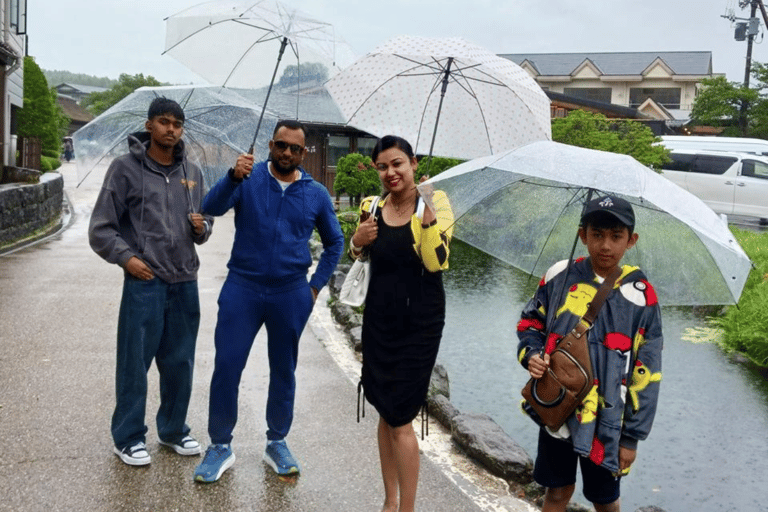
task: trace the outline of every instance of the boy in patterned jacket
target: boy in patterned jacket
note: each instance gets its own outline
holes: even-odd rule
[[[621,273],[588,334],[588,343],[594,378],[593,389],[559,431],[554,432],[544,426],[540,430],[534,478],[546,491],[543,512],[564,511],[575,489],[577,460],[581,467],[584,496],[593,503],[597,512],[620,511],[620,477],[627,474],[636,456],[638,441],[647,439],[656,410],[661,374],[662,331],[660,309],[654,290],[638,267],[623,265]],[[578,233],[590,256],[576,260],[568,267],[568,261],[558,262],[547,271],[534,296],[524,308],[518,326],[518,359],[534,378],[541,378],[548,367],[550,354],[559,340],[575,326],[605,278],[619,266],[624,253],[635,245],[639,235],[634,232],[635,217],[631,205],[623,199],[613,196],[603,196],[589,202],[582,216]]]

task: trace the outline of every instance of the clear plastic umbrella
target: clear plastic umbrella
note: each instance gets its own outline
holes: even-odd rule
[[[237,88],[266,88],[265,109],[273,85],[284,90],[294,91],[297,108],[301,89],[320,85],[354,60],[355,56],[350,47],[337,35],[331,24],[315,19],[302,12],[274,0],[218,0],[199,4],[166,18],[166,45],[164,51],[212,84]]]
[[[73,134],[79,185],[87,179],[100,181],[113,158],[128,152],[127,135],[144,129],[148,106],[154,98],[162,96],[175,100],[181,105],[185,113],[184,133],[182,138],[185,142],[189,158],[200,166],[203,171],[208,187],[232,166],[239,155],[246,151],[259,118],[259,107],[229,89],[214,87],[171,86],[167,87],[141,87]],[[258,144],[261,152],[258,158],[266,158],[267,143],[270,136],[264,134]],[[277,120],[277,116],[269,115],[267,119],[270,134]]]
[[[664,305],[700,305],[737,303],[751,267],[751,262],[728,229],[726,222],[700,200],[629,156],[581,148],[548,141],[540,141],[498,154],[466,162],[442,173],[420,186],[443,190],[449,197],[455,217],[454,236],[481,250],[533,275],[540,276],[556,261],[567,258],[572,250],[583,205],[589,194],[613,193],[632,202],[636,217],[637,244],[625,254],[623,263],[638,266],[645,271]],[[586,255],[585,249],[579,243],[576,256]]]
[[[401,136],[413,144],[417,153],[467,159],[494,153],[534,141],[551,139],[549,99],[528,73],[514,63],[476,45],[457,38],[440,39],[400,36],[386,42],[330,80],[325,86],[339,106],[349,125],[377,136],[392,134]]]

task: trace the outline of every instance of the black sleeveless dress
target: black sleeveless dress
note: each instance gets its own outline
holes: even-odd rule
[[[362,346],[363,359],[362,380],[365,397],[389,425],[395,427],[410,423],[417,415],[425,400],[438,351],[445,319],[445,295],[442,280],[442,272],[433,273],[426,270],[414,249],[410,223],[400,227],[388,226],[380,215],[378,221],[378,237],[370,247],[371,277],[363,313]]]

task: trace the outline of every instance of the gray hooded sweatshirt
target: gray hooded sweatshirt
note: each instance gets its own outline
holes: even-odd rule
[[[140,132],[128,136],[129,153],[114,159],[108,170],[90,220],[89,241],[93,250],[106,261],[123,267],[133,255],[144,261],[157,277],[168,283],[175,283],[196,280],[199,263],[194,244],[203,244],[210,236],[213,218],[205,214],[206,228],[203,234],[195,235],[187,214],[200,212],[200,205],[205,194],[202,173],[199,167],[187,161],[183,141],[179,141],[174,150],[174,163],[166,170],[146,155],[151,140],[148,132]]]

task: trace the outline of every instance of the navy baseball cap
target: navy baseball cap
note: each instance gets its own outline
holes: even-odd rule
[[[605,212],[615,217],[622,223],[632,229],[635,224],[635,217],[633,209],[629,202],[616,196],[606,195],[592,200],[587,204],[581,217],[581,224],[583,227],[585,218],[589,215],[598,212]]]

